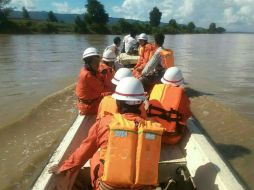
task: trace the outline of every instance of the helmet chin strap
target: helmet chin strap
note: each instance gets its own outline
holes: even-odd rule
[[[90,63],[85,63],[85,65],[90,72],[94,75],[96,75],[96,72],[93,68]]]

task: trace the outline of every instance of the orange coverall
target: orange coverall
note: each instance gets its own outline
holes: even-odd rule
[[[103,82],[104,82],[105,87],[107,92],[114,92],[115,87],[112,83],[111,81],[114,76],[115,72],[115,70],[111,67],[102,62],[101,61],[99,68],[99,73],[101,73]]]
[[[83,140],[81,144],[72,154],[61,166],[59,169],[60,172],[73,169],[72,170],[76,171],[82,167],[89,159],[93,157],[91,161],[91,179],[93,187],[94,187],[99,190],[100,189],[98,185],[99,179],[102,175],[103,171],[103,165],[99,160],[99,156],[97,152],[98,148],[106,150],[108,139],[109,133],[109,129],[108,125],[111,121],[112,117],[112,115],[107,115],[101,119],[96,122],[90,129],[87,138]],[[143,120],[139,115],[131,113],[126,113],[122,115],[125,119],[132,121],[136,120],[135,121],[139,122]]]
[[[76,95],[78,99],[77,106],[80,111],[81,116],[82,115],[97,114],[99,104],[102,98],[102,92],[106,92],[106,88],[102,81],[102,76],[101,78],[100,74],[93,75],[90,71],[85,68],[81,68],[79,77],[76,88]]]
[[[133,75],[138,78],[140,75],[142,71],[146,64],[152,56],[155,50],[155,49],[154,45],[147,43],[148,44],[144,44],[146,45],[140,48],[140,50],[139,56],[140,56],[138,60],[136,65],[135,66],[133,71]]]

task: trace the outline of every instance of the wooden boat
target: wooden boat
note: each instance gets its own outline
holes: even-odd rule
[[[185,190],[189,189],[210,190],[243,190],[244,188],[230,169],[218,153],[216,149],[202,133],[197,124],[194,118],[190,118],[187,124],[189,132],[181,142],[177,145],[171,145],[163,146],[161,152],[161,158],[159,164],[159,184],[172,185],[167,187],[164,186],[163,189],[180,189]],[[62,182],[60,177],[59,179],[57,175],[49,174],[48,170],[52,165],[60,163],[66,159],[79,145],[82,140],[86,137],[89,129],[95,120],[95,116],[81,116],[79,115],[53,155],[33,186],[32,190],[54,190],[58,184]],[[82,183],[89,183],[89,161],[83,168],[84,177],[82,177]],[[176,181],[178,188],[174,188],[175,181]]]

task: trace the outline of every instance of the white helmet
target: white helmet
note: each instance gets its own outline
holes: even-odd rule
[[[83,58],[82,56],[83,59],[91,56],[100,56],[98,50],[97,49],[93,47],[88,47],[90,48],[85,49],[83,53]]]
[[[137,79],[134,77],[126,77],[119,81],[119,82],[115,90],[115,92],[112,96],[114,99],[119,100],[124,100],[125,102],[126,103],[131,105],[138,104],[142,103],[146,98],[144,93],[144,89],[141,82]]]
[[[147,35],[145,33],[141,33],[138,37],[138,40],[146,40],[147,42],[148,39]]]
[[[106,49],[103,53],[102,60],[103,60],[107,62],[112,62],[116,61],[116,56],[115,52],[114,52],[110,49]]]
[[[118,69],[111,81],[113,84],[118,85],[119,81],[124,78],[127,77],[132,77],[133,75],[132,76],[132,71],[130,69],[126,68],[122,68]]]
[[[182,73],[180,69],[176,67],[171,67],[169,68],[168,68],[164,74],[163,78],[161,80],[162,83],[166,84],[170,84],[174,86],[178,86],[183,84],[184,83],[184,79],[182,75]]]

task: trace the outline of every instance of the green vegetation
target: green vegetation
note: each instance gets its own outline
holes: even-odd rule
[[[49,11],[48,16],[48,21],[51,22],[58,22],[58,20],[54,14],[53,11]]]
[[[10,0],[0,0],[0,33],[68,33],[97,34],[125,34],[133,31],[138,34],[143,32],[149,34],[160,32],[167,34],[202,33],[223,33],[227,30],[221,27],[216,27],[216,23],[211,23],[207,29],[198,27],[197,28],[194,22],[190,22],[187,24],[180,24],[174,19],[169,19],[168,23],[161,24],[160,22],[162,14],[159,9],[155,7],[151,10],[149,14],[150,18],[150,22],[132,21],[121,18],[116,23],[112,24],[108,24],[109,18],[108,14],[105,10],[103,5],[97,0],[88,0],[86,6],[87,12],[83,15],[77,16],[75,20],[74,24],[67,24],[62,22],[58,22],[58,19],[52,11],[49,12],[47,21],[40,21],[31,19],[28,11],[23,7],[22,11],[23,19],[8,19],[8,16],[12,8],[8,7]]]
[[[157,7],[154,7],[152,11],[148,14],[150,14],[150,22],[151,26],[157,27],[158,26],[159,26],[162,14]]]
[[[30,19],[30,16],[26,8],[24,6],[22,9],[22,14],[24,19]]]

